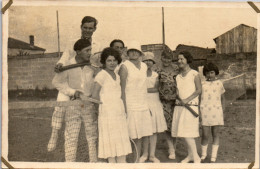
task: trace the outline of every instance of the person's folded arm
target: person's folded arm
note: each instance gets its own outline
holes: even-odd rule
[[[74,95],[76,91],[76,90],[70,87],[68,83],[68,75],[67,71],[66,71],[59,73],[55,74],[55,76],[52,81],[52,83],[56,89],[63,93],[64,94],[68,96],[74,96]]]
[[[153,88],[149,88],[147,89],[148,93],[158,93],[159,91],[159,81],[157,77],[156,79],[155,86]]]
[[[195,92],[191,94],[188,98],[182,100],[184,104],[186,104],[201,94],[202,90],[201,80],[200,79],[199,75],[196,75],[194,79],[195,86],[196,88]]]

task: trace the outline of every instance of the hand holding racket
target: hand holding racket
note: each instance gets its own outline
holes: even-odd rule
[[[189,105],[184,103],[182,100],[181,98],[180,100],[180,96],[179,98],[178,94],[176,99],[178,100],[180,106],[183,106],[191,112],[193,116],[197,118],[199,116]]]

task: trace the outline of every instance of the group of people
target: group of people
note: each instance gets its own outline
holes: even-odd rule
[[[125,163],[127,154],[132,153],[131,140],[136,144],[137,162],[141,163],[148,160],[155,163],[161,162],[155,155],[158,133],[164,133],[169,150],[169,159],[175,159],[176,137],[182,137],[187,144],[188,156],[180,162],[185,163],[192,162],[199,163],[207,158],[208,139],[212,131],[213,141],[211,161],[216,162],[219,140],[219,127],[224,124],[223,117],[224,98],[223,94],[225,90],[220,80],[216,77],[219,72],[217,66],[212,63],[205,64],[203,72],[207,80],[201,83],[199,73],[189,67],[193,60],[190,52],[184,51],[179,53],[177,64],[173,63],[172,51],[166,47],[161,54],[161,65],[154,69],[156,62],[152,52],[143,52],[136,46],[129,46],[126,52],[124,41],[116,39],[112,41],[108,47],[99,52],[97,45],[91,38],[97,27],[97,20],[89,15],[82,19],[81,28],[82,37],[74,43],[72,51],[69,47],[63,54],[55,69],[56,73],[52,83],[59,91],[57,101],[68,101],[74,99],[80,99],[84,96],[99,101],[100,104],[90,102],[86,104],[77,106],[56,107],[52,119],[52,134],[48,146],[48,151],[54,151],[58,137],[58,131],[61,127],[63,120],[65,120],[65,161],[76,161],[77,143],[81,124],[83,120],[88,144],[89,162],[97,162],[99,158],[108,159],[108,163]],[[191,114],[191,109],[201,117],[202,131],[202,139],[201,143],[202,153],[200,158],[197,152],[195,138],[199,136],[199,118]],[[91,62],[91,65],[80,66],[59,73],[59,68],[63,66]]]

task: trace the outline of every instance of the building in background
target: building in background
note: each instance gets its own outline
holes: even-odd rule
[[[161,63],[161,55],[164,49],[167,48],[171,51],[172,51],[167,45],[163,44],[149,44],[147,45],[141,45],[141,48],[142,52],[153,52],[155,57],[156,65],[152,68],[156,69],[156,67],[158,67]],[[175,61],[174,56],[175,58],[174,52],[173,54],[173,58]]]
[[[170,48],[166,45],[164,44],[150,44],[146,45],[141,45],[141,48],[142,52],[153,52],[155,56],[155,59],[156,63],[160,63],[161,61],[161,57],[162,51],[163,51],[165,47],[166,47]]]
[[[257,51],[257,29],[253,27],[248,26],[244,24],[241,24],[236,27],[215,38],[214,40],[216,44],[216,50],[217,54],[237,54],[239,55],[241,53],[252,53]]]
[[[31,35],[29,37],[29,43],[19,40],[9,37],[8,40],[8,56],[23,56],[39,54],[45,54],[43,53],[47,50],[34,45],[34,37],[35,36]]]

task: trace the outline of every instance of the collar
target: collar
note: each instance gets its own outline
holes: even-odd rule
[[[92,44],[92,37],[91,37],[89,38],[88,39]],[[82,37],[81,35],[81,39],[85,39]]]

